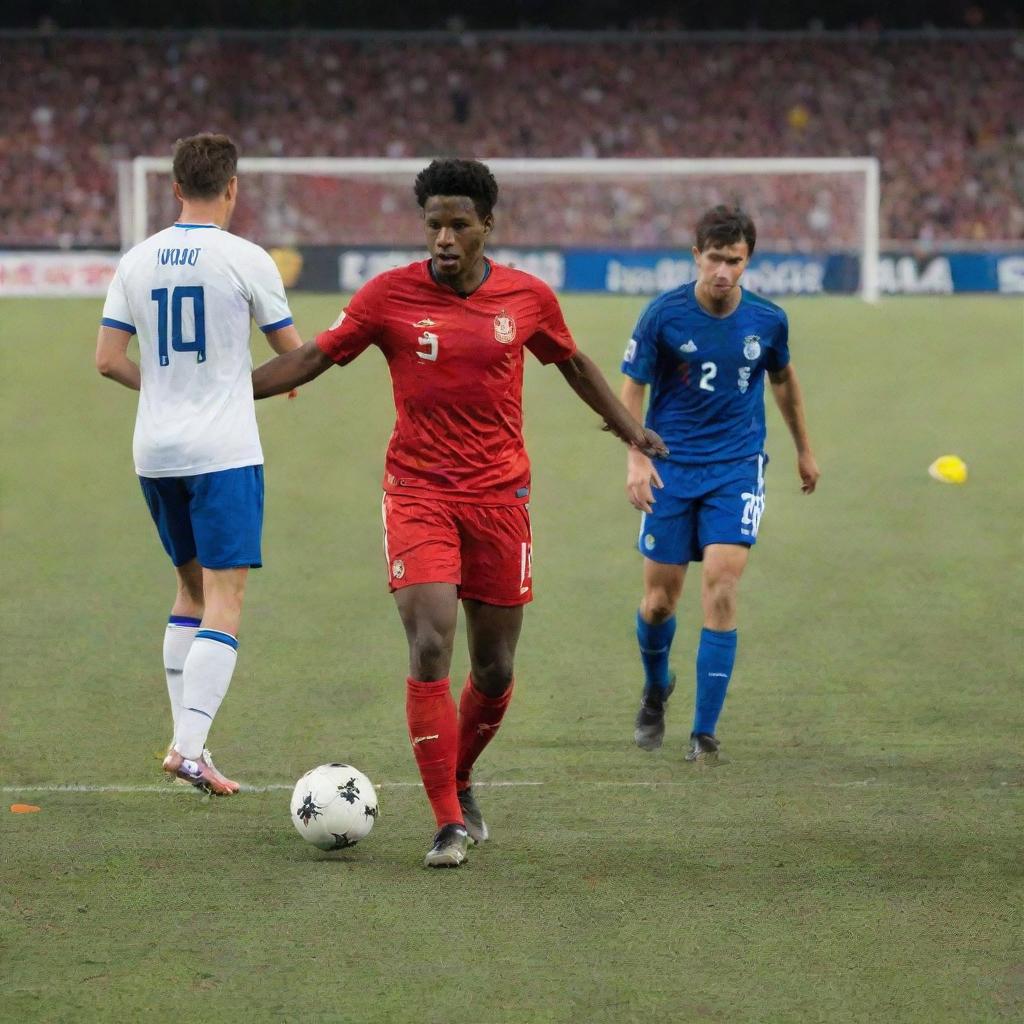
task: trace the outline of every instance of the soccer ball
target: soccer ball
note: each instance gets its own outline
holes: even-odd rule
[[[319,766],[309,771],[299,779],[294,789],[290,805],[292,821],[296,829],[305,840],[322,850],[335,850],[353,846],[370,832],[378,815],[378,798],[372,783],[364,774],[347,764],[333,763]]]

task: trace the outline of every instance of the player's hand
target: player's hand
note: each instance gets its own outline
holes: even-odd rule
[[[660,489],[664,486],[659,474],[650,459],[635,447],[630,447],[628,458],[626,492],[631,505],[638,510],[649,513],[653,511],[652,507],[656,500],[653,494],[654,487]]]
[[[821,474],[813,453],[807,452],[798,455],[798,473],[802,482],[801,489],[803,493],[810,494],[814,492]]]
[[[642,428],[640,436],[630,441],[631,446],[637,449],[649,458],[663,457],[669,455],[669,450],[659,435],[653,430],[646,428]]]

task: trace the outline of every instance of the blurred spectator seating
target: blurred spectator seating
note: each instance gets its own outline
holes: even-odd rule
[[[244,155],[544,157],[878,156],[882,163],[882,237],[921,244],[1024,239],[1024,51],[1012,36],[756,38],[730,42],[651,35],[617,41],[482,37],[357,40],[331,35],[0,37],[0,162],[0,245],[115,245],[119,242],[114,162],[142,154],[167,154],[174,139],[205,129],[234,135]],[[849,201],[850,184],[831,186],[818,179],[744,181],[708,178],[689,183],[563,183],[541,191],[507,189],[499,204],[502,243],[576,242],[580,244],[689,245],[693,214],[709,202],[740,198],[758,215],[763,237],[797,246],[856,245],[858,206]],[[251,181],[236,229],[266,244],[325,241],[406,242],[399,215],[412,193],[320,179],[275,181]]]

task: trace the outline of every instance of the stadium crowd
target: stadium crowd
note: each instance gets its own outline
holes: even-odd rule
[[[117,245],[116,162],[141,154],[167,155],[174,139],[204,129],[234,135],[244,155],[429,157],[433,155],[638,157],[879,156],[882,167],[882,236],[919,244],[1024,239],[1024,46],[1011,36],[767,37],[721,41],[654,35],[616,40],[482,36],[355,39],[328,35],[54,36],[0,38],[0,159],[6,171],[0,197],[0,245]],[[828,183],[819,178],[745,180],[711,177],[692,182],[565,183],[540,190],[508,191],[499,203],[502,243],[689,244],[690,210],[720,199],[741,198],[765,224],[761,236],[798,245],[855,244],[858,231],[857,179]],[[236,228],[264,244],[327,241],[408,244],[406,218],[385,216],[399,203],[412,202],[408,181],[396,188],[316,179],[301,186],[267,176],[251,185]]]

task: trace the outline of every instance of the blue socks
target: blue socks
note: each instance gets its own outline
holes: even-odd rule
[[[693,733],[714,735],[719,717],[723,707],[735,660],[737,645],[737,630],[719,631],[703,628],[701,634],[696,663],[696,701]]]
[[[702,628],[696,662],[696,695],[693,733],[714,735],[724,704],[735,661],[737,646],[737,630],[721,631]],[[645,675],[645,695],[667,700],[670,680],[669,657],[677,622],[674,616],[659,624],[647,624],[638,611],[636,621],[636,633]]]
[[[676,620],[674,616],[657,625],[647,624],[638,611],[636,621],[636,633],[645,675],[645,693],[653,693],[665,699],[670,680],[669,665],[669,655],[676,628]]]

